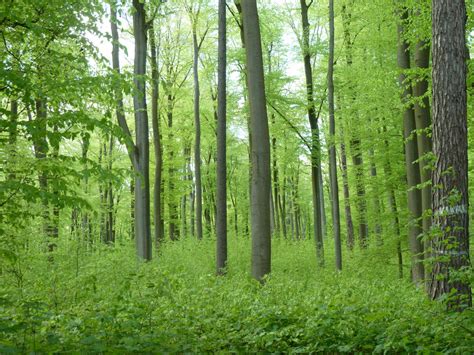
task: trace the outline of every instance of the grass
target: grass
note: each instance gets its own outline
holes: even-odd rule
[[[472,309],[459,314],[445,312],[442,303],[428,301],[422,290],[417,289],[406,279],[400,280],[392,245],[344,254],[344,269],[341,273],[334,271],[331,245],[326,248],[326,268],[316,267],[314,244],[310,241],[293,242],[274,239],[272,247],[272,272],[264,287],[250,278],[250,240],[230,238],[229,243],[229,264],[227,276],[215,277],[214,254],[214,240],[197,241],[190,239],[165,244],[151,263],[137,262],[132,245],[112,247],[103,246],[90,253],[74,242],[60,245],[51,264],[43,253],[31,253],[16,260],[15,267],[5,268],[0,277],[0,353],[31,352],[47,353],[190,352],[418,352],[434,353],[441,352],[469,353],[474,350],[474,319]]]

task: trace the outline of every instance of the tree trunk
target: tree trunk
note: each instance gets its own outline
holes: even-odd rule
[[[431,184],[430,154],[432,151],[432,145],[430,133],[431,123],[430,106],[428,92],[428,81],[425,75],[421,75],[415,83],[413,90],[413,94],[416,99],[414,107],[415,115],[415,121],[417,133],[417,143],[419,159],[420,176],[423,187],[421,191],[422,201],[423,227],[423,233],[427,238],[431,227],[431,217],[429,212],[431,208]],[[420,70],[427,70],[429,67],[429,44],[422,41],[417,43],[415,53],[415,66]]]
[[[9,132],[8,143],[9,144],[8,153],[9,157],[8,158],[7,170],[8,174],[7,176],[8,180],[12,181],[16,180],[16,174],[15,170],[17,151],[17,138],[18,134],[17,130],[18,122],[18,100],[12,99],[10,106],[10,114],[8,132]]]
[[[116,115],[118,123],[121,128],[126,140],[126,146],[128,155],[131,162],[132,176],[130,183],[131,200],[130,213],[130,234],[133,239],[135,236],[135,187],[134,180],[137,168],[137,161],[136,148],[133,142],[132,136],[125,117],[122,91],[119,83],[117,80],[113,86],[114,93],[116,104]],[[119,38],[117,24],[117,14],[116,3],[113,1],[110,6],[111,16],[112,49],[112,63],[113,69],[118,76],[120,76],[119,47]]]
[[[198,70],[199,50],[199,46],[197,38],[197,34],[196,23],[194,23],[192,36],[193,38],[193,50],[194,54],[193,63],[194,91],[194,119],[195,137],[194,158],[195,178],[196,200],[196,206],[195,210],[196,214],[196,231],[198,240],[202,239],[202,193],[201,170],[201,139],[200,108],[200,92]]]
[[[354,231],[350,201],[350,195],[348,178],[347,159],[346,155],[345,144],[341,142],[341,163],[344,195],[345,215],[347,234],[347,245],[351,251],[354,247]]]
[[[379,191],[377,179],[377,168],[375,163],[374,152],[373,148],[369,148],[370,164],[370,169],[371,175],[373,182],[373,193],[372,191],[373,199],[373,205],[375,213],[374,219],[375,221],[375,236],[378,247],[379,246],[383,245],[382,232],[381,218],[382,214],[382,206],[380,202],[379,195]]]
[[[175,186],[174,181],[174,174],[175,170],[173,166],[174,151],[173,150],[173,116],[174,96],[170,93],[168,93],[167,98],[167,109],[168,131],[168,142],[169,140],[168,157],[169,164],[168,173],[168,198],[169,220],[169,236],[171,241],[179,240],[179,234],[176,228],[176,224],[178,220],[178,207],[177,207],[174,195]],[[194,197],[191,211],[194,219]],[[194,223],[192,223],[192,231],[194,236]]]
[[[36,99],[36,123],[35,127],[36,133],[33,137],[35,155],[36,159],[45,160],[49,149],[47,138],[47,105],[45,99]],[[50,209],[49,202],[47,198],[48,188],[48,172],[42,167],[39,172],[38,180],[40,189],[43,193],[42,202],[43,232],[47,239],[48,250],[51,242],[52,232]]]
[[[435,258],[429,288],[429,295],[434,299],[446,294],[450,294],[452,289],[456,289],[456,294],[449,297],[448,302],[448,309],[462,310],[465,306],[472,306],[472,296],[469,282],[453,277],[453,273],[470,266],[469,248],[468,180],[467,131],[466,62],[467,56],[465,36],[466,9],[464,0],[453,0],[447,1],[433,0],[432,12],[433,62],[432,76],[433,80],[433,149],[436,161],[432,177],[432,198],[433,224],[436,228],[436,234],[433,243],[433,253]]]
[[[158,105],[159,93],[158,53],[159,49],[156,44],[155,33],[154,28],[151,26],[149,30],[150,38],[151,61],[152,81],[152,126],[155,164],[154,177],[154,184],[153,199],[154,213],[153,217],[154,223],[154,234],[155,246],[157,249],[164,238],[162,208],[162,198],[161,194],[162,188],[162,166],[163,162],[161,136]]]
[[[328,70],[328,105],[330,130],[329,132],[330,148],[329,156],[330,154],[330,180],[332,201],[333,227],[335,250],[335,260],[337,270],[342,270],[342,256],[341,247],[340,222],[339,191],[337,177],[337,168],[335,142],[335,129],[334,86],[333,76],[334,68],[334,31],[334,0],[329,0],[329,47]]]
[[[270,166],[270,147],[268,121],[266,105],[263,65],[260,30],[256,0],[247,0],[242,2],[242,9],[244,33],[246,48],[250,118],[252,137],[251,147],[252,167],[251,219],[252,251],[252,276],[263,283],[265,275],[271,272],[271,242],[269,198],[271,185]]]
[[[404,37],[404,23],[408,17],[406,9],[401,9],[402,13],[398,27],[398,35],[399,39],[398,52],[398,66],[402,71],[399,77],[399,85],[403,88],[402,101],[405,106],[403,117],[404,117],[405,160],[408,188],[408,206],[410,214],[410,219],[408,229],[408,236],[411,253],[412,263],[412,279],[415,284],[420,285],[424,279],[423,248],[420,238],[422,231],[418,221],[421,216],[421,191],[416,187],[420,182],[420,170],[417,162],[418,158],[418,152],[415,132],[415,117],[413,107],[407,103],[412,95],[412,90],[410,84],[406,83],[407,77],[404,71],[410,68],[410,59],[409,46]]]
[[[217,211],[216,216],[216,270],[218,275],[224,273],[227,262],[227,192],[226,169],[226,4],[225,0],[219,0],[218,17],[218,80],[217,137],[217,163],[216,170],[217,200],[216,207]]]
[[[323,234],[322,227],[321,204],[321,197],[322,193],[321,186],[319,179],[321,167],[320,154],[320,148],[319,131],[314,100],[314,91],[313,79],[309,38],[309,26],[308,11],[309,7],[306,3],[306,0],[300,0],[301,7],[303,38],[303,52],[305,73],[308,105],[308,115],[311,131],[311,175],[312,183],[313,199],[314,236],[316,244],[317,260],[320,266],[324,266]]]
[[[148,118],[146,102],[146,82],[145,78],[146,72],[147,30],[145,20],[146,16],[144,6],[139,0],[133,0],[133,5],[135,9],[133,16],[133,30],[135,42],[134,77],[134,83],[136,90],[134,97],[134,107],[135,119],[137,160],[136,161],[135,198],[135,224],[137,255],[146,260],[151,260],[152,254],[150,228],[150,197],[149,174],[149,147]]]

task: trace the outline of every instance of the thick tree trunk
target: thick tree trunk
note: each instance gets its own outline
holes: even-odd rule
[[[151,61],[152,81],[152,120],[153,140],[155,164],[154,177],[154,184],[153,199],[154,213],[153,217],[154,225],[154,234],[155,246],[157,249],[164,238],[163,224],[162,207],[161,200],[162,202],[162,168],[163,162],[161,136],[158,105],[159,93],[158,52],[160,47],[157,47],[154,28],[151,26],[149,30],[150,38]]]
[[[335,40],[334,35],[334,0],[329,0],[329,47],[328,70],[328,106],[330,130],[329,132],[330,148],[329,156],[330,154],[330,179],[332,203],[333,227],[335,250],[335,261],[337,270],[342,270],[342,256],[341,247],[340,222],[339,191],[337,177],[337,167],[335,143],[335,129],[334,86],[333,76],[334,70],[334,44]]]
[[[320,266],[324,265],[323,234],[322,227],[321,204],[321,197],[322,193],[321,186],[319,179],[321,167],[320,154],[320,146],[319,131],[314,100],[314,90],[311,60],[309,37],[309,26],[308,11],[309,7],[306,3],[306,0],[300,0],[301,7],[303,38],[303,53],[307,93],[308,109],[308,115],[311,131],[311,173],[313,197],[314,238],[316,243],[317,261]]]
[[[217,158],[216,175],[217,179],[216,183],[217,187],[216,220],[216,268],[217,274],[223,274],[227,263],[227,192],[226,169],[226,0],[219,0],[218,17],[218,79],[217,138]]]
[[[145,78],[146,72],[147,32],[147,27],[145,21],[146,16],[144,6],[139,0],[133,0],[133,5],[135,9],[133,16],[133,30],[135,42],[134,77],[134,83],[136,90],[134,97],[134,102],[137,156],[136,162],[135,197],[135,224],[137,255],[146,260],[150,260],[152,256],[152,250],[150,228],[150,197],[149,174],[149,143],[148,120],[146,101],[146,82]]]
[[[408,236],[411,253],[412,263],[412,279],[415,284],[419,285],[424,281],[423,247],[420,237],[422,233],[422,229],[418,221],[421,216],[422,211],[421,198],[421,191],[416,187],[420,182],[420,170],[417,162],[418,158],[418,154],[417,141],[415,133],[415,117],[413,107],[407,103],[412,95],[412,88],[406,81],[407,77],[404,71],[410,68],[410,59],[409,46],[403,37],[404,35],[404,28],[403,24],[407,18],[407,9],[402,9],[400,21],[398,28],[399,45],[398,46],[398,66],[402,71],[399,77],[399,85],[403,88],[402,101],[405,106],[403,117],[404,121],[405,160],[408,188],[408,206],[410,214],[410,219],[408,229]]]
[[[261,40],[256,0],[247,0],[242,2],[242,9],[244,33],[246,48],[249,99],[252,140],[251,148],[252,166],[251,220],[252,248],[252,276],[263,283],[265,275],[269,274],[271,270],[271,242],[269,198],[271,185],[270,166],[270,148],[268,120],[266,104]]]
[[[469,253],[469,238],[467,132],[466,60],[467,56],[465,34],[466,9],[464,0],[453,0],[447,1],[433,0],[432,12],[433,62],[432,76],[433,80],[433,149],[436,159],[435,167],[432,176],[432,196],[433,224],[436,228],[436,235],[433,241],[433,254],[435,258],[429,288],[429,295],[434,299],[446,294],[450,294],[452,289],[456,289],[456,294],[451,296],[448,302],[448,308],[459,310],[472,305],[472,296],[469,282],[452,277],[455,272],[470,266]]]

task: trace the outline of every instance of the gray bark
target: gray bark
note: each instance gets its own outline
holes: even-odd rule
[[[412,97],[412,89],[410,84],[406,83],[407,77],[404,71],[410,68],[410,58],[409,45],[404,39],[404,28],[403,24],[407,18],[407,9],[401,9],[401,15],[400,22],[398,26],[398,66],[402,71],[399,77],[399,85],[403,88],[402,97],[402,101],[405,107],[403,114],[404,125],[405,157],[406,173],[408,185],[408,190],[407,192],[410,217],[408,229],[408,236],[412,261],[412,279],[415,284],[420,285],[424,279],[423,250],[423,246],[420,239],[422,233],[422,229],[418,221],[421,216],[421,191],[416,187],[420,182],[420,170],[417,162],[418,156],[417,140],[414,132],[416,128],[415,123],[414,107],[406,102]]]
[[[216,183],[217,187],[216,220],[216,234],[217,238],[216,245],[216,270],[219,275],[224,272],[227,262],[227,192],[226,169],[226,4],[225,0],[219,0],[218,17],[218,86],[217,129],[217,162],[216,173],[217,179]]]
[[[135,191],[135,224],[137,255],[146,260],[150,260],[152,256],[150,225],[150,196],[149,173],[149,143],[148,120],[146,101],[146,82],[145,78],[146,72],[147,32],[147,27],[145,21],[145,13],[144,4],[137,0],[133,0],[133,5],[135,9],[133,16],[133,30],[135,42],[134,77],[134,83],[136,90],[134,96],[134,104],[136,139],[136,168]]]
[[[154,177],[154,186],[153,197],[154,213],[153,217],[154,225],[154,232],[155,246],[157,249],[164,238],[162,207],[161,200],[162,202],[162,171],[163,159],[158,105],[159,93],[158,53],[159,49],[156,44],[155,33],[153,26],[150,26],[149,32],[150,36],[151,63],[152,79],[152,126],[155,164]]]
[[[268,121],[265,93],[261,40],[256,0],[244,0],[242,4],[243,25],[246,48],[250,118],[250,123],[252,135],[251,153],[252,161],[251,224],[252,246],[252,276],[263,283],[265,275],[271,272],[271,242],[269,197],[271,185],[270,166],[270,147]]]
[[[342,256],[341,247],[340,222],[339,191],[337,177],[337,168],[335,142],[335,123],[334,90],[334,83],[333,79],[334,67],[334,31],[334,0],[329,0],[329,47],[328,70],[328,104],[330,129],[329,133],[330,145],[330,180],[332,200],[333,228],[335,248],[335,261],[337,270],[342,270]]]
[[[432,196],[433,224],[436,228],[436,234],[433,243],[433,254],[435,258],[429,288],[429,294],[433,299],[450,293],[453,288],[457,291],[448,301],[448,309],[462,310],[465,305],[472,306],[472,294],[469,282],[453,278],[453,273],[463,268],[470,267],[469,252],[468,176],[467,107],[466,82],[467,71],[466,62],[467,56],[465,34],[466,10],[464,0],[453,0],[447,1],[433,0],[432,12],[433,64],[432,72],[433,82],[433,149],[436,159],[435,167],[432,176]]]
[[[431,217],[429,213],[431,206],[431,175],[430,164],[428,155],[432,152],[432,143],[430,134],[431,122],[430,106],[428,94],[428,82],[427,78],[423,76],[417,80],[413,88],[413,94],[416,99],[414,107],[415,113],[415,121],[417,132],[417,141],[421,182],[424,185],[421,191],[422,201],[423,227],[423,233],[428,236],[431,226]],[[414,57],[416,67],[422,70],[426,70],[429,66],[429,53],[430,49],[428,44],[424,42],[417,43]]]
[[[347,245],[351,251],[354,247],[354,228],[353,224],[351,207],[350,202],[350,194],[348,177],[347,160],[346,152],[344,143],[341,143],[341,163],[343,183],[345,213],[345,215],[347,234]]]
[[[324,265],[323,233],[322,228],[321,203],[321,197],[322,193],[321,186],[319,179],[321,167],[321,158],[320,149],[319,130],[314,100],[314,90],[311,59],[311,54],[309,50],[310,45],[309,40],[309,26],[308,11],[309,7],[306,3],[306,0],[300,0],[301,6],[302,25],[303,37],[303,55],[305,72],[308,109],[308,115],[311,131],[311,174],[313,197],[313,216],[314,220],[313,227],[314,236],[316,244],[317,261],[320,266]]]
[[[195,137],[194,158],[195,180],[196,197],[195,204],[196,204],[195,211],[196,215],[195,219],[197,238],[202,240],[202,192],[201,169],[201,139],[200,108],[200,93],[198,69],[199,47],[197,36],[196,23],[193,23],[193,31],[192,35],[193,39],[193,50],[194,54],[193,63],[194,93],[194,121]]]

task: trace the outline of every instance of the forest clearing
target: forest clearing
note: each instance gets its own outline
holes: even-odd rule
[[[473,275],[470,246],[474,175],[472,162],[474,77],[472,56],[474,26],[472,0],[271,0],[1,0],[0,15],[0,353],[198,353],[211,352],[254,353],[474,353]]]

